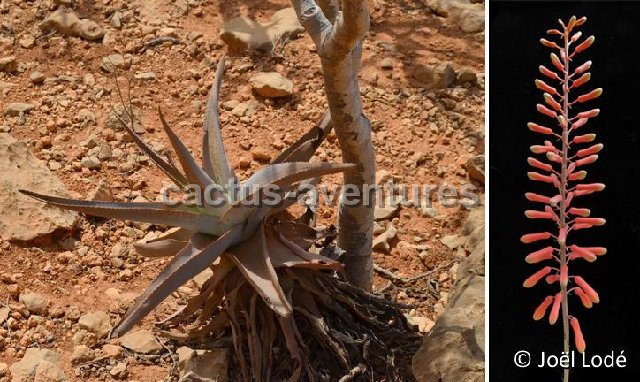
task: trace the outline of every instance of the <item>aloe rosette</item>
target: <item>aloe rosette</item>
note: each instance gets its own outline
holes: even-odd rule
[[[170,257],[169,261],[112,330],[111,337],[118,337],[129,330],[183,284],[210,267],[214,274],[202,287],[199,295],[191,298],[176,312],[161,323],[164,335],[177,341],[214,340],[221,344],[232,343],[235,351],[236,378],[248,381],[315,379],[316,372],[311,365],[329,370],[331,374],[340,374],[362,362],[370,365],[371,373],[387,366],[362,358],[369,347],[390,353],[386,345],[396,338],[411,336],[411,331],[398,306],[350,285],[344,280],[342,264],[336,260],[339,251],[332,243],[336,235],[335,229],[313,227],[313,208],[297,219],[289,218],[286,210],[323,175],[355,170],[354,164],[309,163],[312,156],[331,130],[330,116],[327,111],[320,122],[284,151],[270,164],[240,183],[228,162],[222,140],[218,111],[218,101],[225,64],[224,56],[219,61],[215,80],[208,98],[204,122],[201,167],[169,125],[159,109],[159,116],[182,170],[163,158],[142,140],[125,121],[120,121],[136,143],[183,192],[192,189],[213,190],[215,198],[198,197],[203,204],[176,202],[125,203],[74,200],[20,190],[25,194],[46,203],[100,217],[133,220],[174,227],[154,239],[138,241],[134,246],[139,254],[149,257]],[[283,358],[279,345],[288,350],[289,358]],[[275,196],[281,199],[282,203],[267,203]],[[313,335],[303,337],[303,328]],[[310,346],[319,348],[313,355]]]
[[[589,71],[593,62],[581,60],[581,53],[590,47],[595,40],[594,36],[582,39],[582,33],[576,29],[587,21],[585,17],[578,19],[574,16],[566,23],[559,19],[560,28],[547,31],[550,39],[557,38],[557,42],[542,38],[539,42],[553,51],[550,55],[551,67],[540,66],[539,71],[546,78],[535,80],[535,86],[543,92],[544,103],[537,104],[537,111],[552,120],[553,128],[532,122],[528,123],[528,129],[548,138],[543,144],[530,146],[531,151],[538,157],[528,157],[528,163],[534,170],[527,174],[531,180],[548,184],[553,187],[554,193],[549,196],[526,192],[526,197],[529,201],[541,204],[543,208],[524,212],[527,218],[548,220],[556,226],[554,231],[525,234],[520,240],[525,243],[538,243],[552,240],[551,244],[526,256],[525,261],[531,264],[554,263],[541,268],[523,282],[524,287],[534,287],[542,278],[550,285],[558,287],[558,292],[545,298],[535,310],[533,316],[534,320],[540,320],[546,316],[551,326],[562,318],[564,338],[564,351],[568,352],[570,348],[570,327],[573,331],[574,345],[579,352],[585,352],[586,344],[577,318],[569,313],[569,298],[574,295],[586,309],[599,302],[598,293],[584,278],[571,272],[572,261],[594,262],[607,251],[602,247],[590,247],[579,245],[571,240],[572,232],[604,225],[605,219],[591,216],[591,211],[581,205],[585,196],[603,190],[606,185],[587,181],[586,167],[598,160],[598,154],[603,148],[602,143],[595,143],[596,134],[585,132],[587,123],[599,115],[600,110],[584,108],[586,103],[599,97],[603,90],[599,88],[582,92],[591,77]],[[568,370],[565,370],[565,382],[568,378]]]

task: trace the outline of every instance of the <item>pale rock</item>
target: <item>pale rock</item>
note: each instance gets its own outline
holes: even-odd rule
[[[33,110],[34,106],[33,104],[27,103],[9,103],[5,108],[4,114],[8,116],[18,116],[21,114],[25,114]]]
[[[123,348],[119,346],[111,344],[104,344],[101,349],[103,356],[107,357],[108,358],[119,358],[123,356],[124,352]]]
[[[228,377],[229,349],[220,348],[209,350],[194,350],[187,347],[182,347],[177,349],[178,359],[178,364],[180,372],[180,382],[229,382]]]
[[[15,56],[9,56],[7,57],[1,57],[0,60],[0,72],[3,72],[11,74],[16,73],[18,70],[18,61],[17,61]]]
[[[447,235],[443,237],[440,241],[446,246],[450,249],[455,249],[462,245],[462,240],[459,235],[453,234],[455,235]]]
[[[374,220],[386,220],[392,218],[397,212],[400,208],[400,204],[398,203],[393,204],[384,202],[386,203],[382,206],[376,205],[374,212]]]
[[[37,71],[30,73],[30,81],[34,84],[39,84],[43,83],[46,77],[43,73]]]
[[[94,359],[95,355],[92,349],[85,345],[79,345],[74,347],[71,356],[71,364],[75,365],[90,361]]]
[[[110,202],[114,201],[113,195],[109,186],[107,182],[103,180],[99,180],[98,184],[87,196],[88,200],[95,201],[105,201]]]
[[[66,382],[68,380],[61,368],[62,364],[61,357],[58,353],[47,349],[28,348],[21,360],[13,364],[9,369],[12,377],[11,382]]]
[[[160,352],[162,349],[162,345],[157,340],[152,332],[148,330],[138,330],[136,331],[132,331],[126,334],[120,339],[120,343],[123,347],[138,353],[147,354],[152,354]]]
[[[128,68],[129,64],[127,60],[120,54],[113,54],[102,58],[101,68],[107,72],[111,73],[118,69],[123,70]]]
[[[456,74],[454,68],[450,63],[442,63],[434,66],[418,65],[413,69],[412,76],[420,87],[439,89],[447,88],[456,80]]]
[[[478,155],[470,158],[463,166],[469,174],[470,178],[479,182],[483,184],[485,183],[485,159],[484,155]]]
[[[396,237],[397,230],[393,224],[389,224],[384,232],[375,238],[373,240],[373,249],[383,250],[387,252],[391,249],[390,242],[392,240]]]
[[[35,39],[33,35],[29,34],[24,34],[18,41],[19,45],[23,48],[26,49],[30,49],[34,47],[35,45]]]
[[[276,12],[269,21],[261,23],[244,16],[238,17],[225,22],[221,30],[221,39],[233,50],[237,51],[258,50],[268,52],[272,50],[279,39],[283,37],[294,37],[304,32],[304,29],[299,22],[296,14],[294,8],[286,8]]]
[[[53,29],[65,35],[77,37],[90,41],[95,41],[101,39],[105,33],[102,27],[92,20],[88,19],[81,19],[71,10],[61,7],[46,17],[38,26],[42,29]]]
[[[265,72],[255,74],[249,79],[249,83],[255,92],[259,95],[266,98],[276,98],[290,96],[293,92],[293,82],[276,72]]]
[[[0,327],[2,326],[9,316],[11,309],[8,307],[1,307],[0,310]]]
[[[125,379],[127,376],[127,363],[125,362],[118,362],[109,372],[109,373],[113,378],[118,379]]]
[[[134,78],[139,79],[137,80],[151,81],[156,79],[156,73],[154,72],[143,72],[139,73],[134,74]]]
[[[85,330],[94,334],[99,338],[104,338],[109,332],[111,328],[110,317],[106,312],[102,311],[95,311],[97,312],[88,313],[80,317],[78,323],[80,328]]]
[[[47,315],[48,311],[49,302],[44,298],[40,295],[35,293],[24,293],[19,295],[19,302],[25,305],[26,309],[33,314],[42,315],[42,316]]]
[[[393,59],[389,57],[385,58],[380,62],[380,68],[384,70],[392,70],[394,65]]]

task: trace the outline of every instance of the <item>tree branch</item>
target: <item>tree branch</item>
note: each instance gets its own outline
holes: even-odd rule
[[[329,21],[332,25],[336,21],[340,11],[339,5],[337,0],[318,0],[318,4],[322,10],[324,14]]]
[[[330,21],[326,18],[322,8],[318,6],[314,0],[292,0],[293,7],[301,24],[310,35],[319,51],[321,50],[323,43],[327,35],[331,32],[332,28]]]

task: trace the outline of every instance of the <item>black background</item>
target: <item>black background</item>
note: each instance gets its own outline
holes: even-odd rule
[[[549,126],[552,120],[536,112],[535,103],[543,103],[542,92],[535,88],[534,79],[544,77],[537,71],[540,64],[553,68],[549,60],[550,49],[538,43],[541,36],[550,39],[545,30],[558,27],[557,18],[568,20],[572,15],[589,17],[587,23],[580,27],[584,38],[594,33],[597,42],[575,60],[574,67],[587,60],[593,60],[591,81],[575,92],[581,94],[597,87],[605,88],[603,95],[587,106],[601,108],[601,114],[582,128],[581,133],[597,132],[597,141],[605,145],[598,162],[585,168],[588,172],[587,182],[604,182],[608,187],[602,192],[576,199],[573,206],[590,208],[593,216],[607,218],[607,226],[570,233],[570,240],[585,246],[606,246],[610,251],[594,263],[575,261],[571,263],[571,271],[584,277],[599,293],[601,302],[589,310],[584,309],[576,297],[570,297],[570,312],[580,320],[587,345],[587,354],[606,354],[623,350],[627,358],[627,369],[572,369],[570,381],[592,381],[599,377],[624,377],[626,381],[640,381],[640,118],[640,2],[504,2],[490,1],[490,30],[489,45],[490,73],[489,126],[490,148],[490,228],[489,321],[490,333],[489,366],[491,381],[561,381],[561,369],[517,368],[513,362],[514,353],[523,349],[539,355],[541,351],[557,354],[563,349],[561,320],[551,327],[546,319],[537,322],[532,319],[533,311],[545,296],[557,292],[558,284],[549,287],[544,281],[533,288],[522,288],[522,281],[542,266],[524,263],[526,254],[547,245],[543,243],[521,244],[519,239],[522,234],[555,228],[549,223],[526,219],[522,212],[527,209],[539,209],[540,204],[527,202],[523,194],[528,191],[550,194],[552,187],[528,180],[526,158],[532,155],[528,146],[542,143],[545,138],[528,130],[525,124],[530,121]]]

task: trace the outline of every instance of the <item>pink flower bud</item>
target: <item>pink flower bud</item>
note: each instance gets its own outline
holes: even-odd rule
[[[547,152],[546,155],[547,159],[552,162],[557,163],[562,163],[562,157],[557,154],[553,152]]]
[[[549,29],[551,30],[547,30],[547,34],[556,35],[562,35],[562,32],[558,31],[560,30],[554,29]]]
[[[529,288],[535,286],[539,280],[543,278],[550,273],[553,269],[552,267],[548,266],[547,266],[532,275],[523,282],[523,286],[527,288]]]
[[[559,115],[557,119],[559,124],[560,125],[562,129],[566,129],[568,127],[568,123],[565,117],[561,115]]]
[[[525,216],[531,219],[554,219],[555,215],[552,211],[542,211],[532,210],[528,210],[526,211],[525,212]]]
[[[576,143],[586,143],[594,141],[596,137],[596,134],[587,134],[583,135],[576,136],[573,138],[573,142]]]
[[[543,318],[546,312],[546,311],[553,301],[553,296],[547,296],[543,301],[536,309],[533,316],[533,319],[537,321]]]
[[[580,184],[576,185],[576,190],[583,190],[602,191],[606,187],[604,184],[600,183],[591,183],[589,184]]]
[[[604,145],[602,144],[596,144],[586,149],[582,149],[577,152],[576,156],[581,158],[587,156],[598,153],[599,152],[603,149]]]
[[[551,150],[549,147],[540,145],[532,145],[534,146],[530,146],[530,150],[534,153],[536,154],[540,154],[545,153]]]
[[[581,217],[579,217],[575,219],[575,223],[580,224],[587,224],[595,226],[601,226],[605,224],[606,220],[602,218]]]
[[[572,253],[576,254],[577,257],[580,257],[589,262],[594,262],[597,258],[597,256],[592,252],[585,248],[580,247],[575,245],[571,245],[570,248],[572,252]]]
[[[546,103],[554,109],[555,111],[560,112],[561,112],[562,107],[553,97],[553,96],[547,93],[544,94],[545,103]]]
[[[575,48],[574,53],[579,53],[585,50],[591,46],[595,40],[595,36],[591,36],[588,38],[580,44]]]
[[[602,256],[606,254],[607,253],[607,249],[603,247],[583,247],[582,249],[586,250],[592,253],[597,256]]]
[[[528,172],[528,178],[532,180],[539,181],[547,183],[553,183],[553,180],[551,176],[545,175],[535,172]]]
[[[564,66],[561,62],[559,58],[556,54],[552,53],[551,52],[550,56],[552,64],[559,70],[562,72],[564,72]]]
[[[560,47],[554,42],[549,41],[543,38],[541,38],[540,41],[541,44],[547,47],[558,49],[560,49]]]
[[[581,18],[576,20],[575,26],[579,26],[584,24],[587,20],[587,17],[583,17]]]
[[[591,74],[589,73],[584,73],[584,74],[573,82],[571,87],[573,88],[577,88],[586,83],[590,80]]]
[[[530,122],[527,125],[530,130],[539,133],[549,135],[553,135],[554,133],[552,129],[547,127],[541,126],[537,124]]]
[[[550,246],[548,247],[547,247],[531,253],[527,256],[526,255],[525,261],[530,264],[534,264],[542,261],[551,259],[553,258],[554,248]]]
[[[587,176],[587,172],[585,171],[577,171],[579,172],[575,172],[569,175],[568,179],[572,181],[579,180],[583,180]]]
[[[545,171],[550,172],[554,169],[553,168],[550,164],[544,163],[537,159],[530,156],[527,160],[528,164],[532,166]]]
[[[546,68],[545,66],[541,65],[540,64],[539,69],[540,73],[551,79],[557,80],[561,80],[561,79],[558,75],[558,74]]]
[[[567,33],[570,33],[573,29],[576,23],[576,17],[574,16],[572,16],[568,22],[567,25]]]
[[[526,244],[534,242],[548,239],[552,236],[551,233],[547,232],[542,232],[538,233],[534,233],[526,234],[521,237],[521,242],[526,243]]]
[[[529,201],[538,202],[549,204],[551,200],[552,199],[546,196],[533,193],[528,192],[530,193],[525,193],[525,196]]]
[[[586,294],[580,287],[576,287],[574,290],[576,294],[580,299],[584,307],[588,309],[593,307],[593,303],[589,297]]]
[[[570,208],[568,212],[573,215],[579,216],[582,217],[586,217],[590,216],[590,210],[585,208]]]
[[[557,114],[545,106],[541,104],[537,104],[537,111],[543,114],[552,118],[557,119]]]
[[[563,298],[561,293],[559,293],[555,295],[555,296],[552,307],[549,317],[549,322],[552,326],[553,325],[555,324],[558,318],[560,308]]]
[[[588,122],[588,118],[583,118],[576,121],[576,122],[572,124],[572,127],[574,130],[579,128],[583,126]]]
[[[559,94],[556,89],[550,86],[543,81],[536,79],[535,82],[536,87],[541,90],[552,95],[559,95]]]
[[[598,88],[586,94],[579,96],[576,100],[576,102],[581,103],[583,103],[593,99],[597,98],[601,95],[603,91],[602,88]]]
[[[560,277],[560,276],[556,274],[557,275],[549,275],[545,277],[545,281],[550,285],[554,283],[559,281]]]
[[[560,284],[561,286],[566,287],[568,283],[568,267],[566,264],[562,264],[560,268],[560,279],[559,277]]]
[[[575,276],[574,279],[575,283],[583,289],[587,296],[595,303],[599,303],[599,297],[597,293],[583,278],[579,276]]]
[[[573,330],[574,334],[574,341],[576,349],[581,353],[584,353],[586,346],[580,326],[578,321],[576,317],[571,317],[570,322],[570,324]]]
[[[597,156],[599,155],[591,155],[587,157],[576,161],[577,162],[574,162],[576,166],[579,166],[591,164],[597,161],[599,157]]]
[[[576,74],[581,74],[585,72],[590,69],[591,65],[592,65],[592,61],[588,61],[583,64],[577,67],[574,72]]]
[[[572,36],[571,37],[570,42],[572,42],[572,43],[576,41],[582,36],[582,32],[580,31],[576,33]]]

